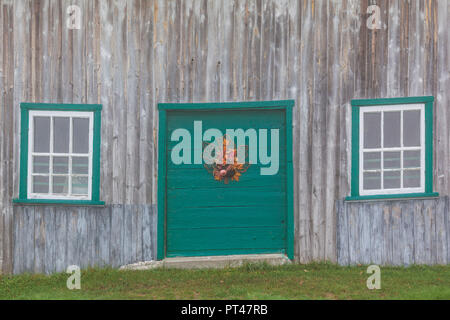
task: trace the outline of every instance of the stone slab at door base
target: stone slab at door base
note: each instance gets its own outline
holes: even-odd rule
[[[161,261],[155,261],[141,262],[129,265],[123,266],[119,269],[124,270],[143,270],[152,269],[158,267],[186,269],[213,268],[239,267],[246,263],[266,263],[274,266],[287,264],[292,262],[283,254],[251,254],[247,255],[237,255],[215,256],[191,257],[185,257],[167,258]]]

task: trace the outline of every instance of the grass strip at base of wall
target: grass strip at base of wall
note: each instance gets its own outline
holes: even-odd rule
[[[381,290],[369,290],[366,285],[367,278],[371,275],[366,273],[367,266],[344,267],[326,263],[304,265],[294,264],[275,267],[263,264],[254,265],[250,264],[238,268],[191,270],[169,269],[156,269],[140,271],[121,271],[109,268],[99,269],[92,268],[81,271],[81,290],[68,290],[66,284],[69,274],[62,273],[50,275],[0,275],[0,299],[251,299],[395,299],[450,299],[450,266],[432,266],[386,267],[381,266]]]

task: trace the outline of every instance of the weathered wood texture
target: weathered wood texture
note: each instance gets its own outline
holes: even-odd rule
[[[336,260],[336,227],[335,201],[349,194],[351,126],[350,99],[424,95],[435,95],[434,173],[435,189],[443,195],[449,194],[450,186],[450,112],[448,107],[450,100],[450,0],[391,0],[387,1],[357,0],[280,0],[130,0],[126,1],[86,0],[0,0],[0,209],[7,219],[12,198],[18,195],[19,163],[19,102],[77,102],[102,104],[101,198],[110,204],[156,204],[157,147],[156,142],[158,122],[156,108],[158,102],[196,102],[280,99],[295,99],[294,124],[294,144],[296,256],[301,262],[316,260]],[[366,27],[367,6],[376,3],[381,7],[382,30],[371,30]],[[66,26],[68,4],[77,4],[82,10],[81,30],[69,30]],[[7,249],[0,252],[1,262],[10,254]]]
[[[337,201],[337,260],[339,264],[346,265],[364,264],[397,265],[425,264],[429,265],[436,264],[444,265],[450,263],[450,223],[449,200],[448,196],[433,199],[421,200],[420,199],[395,201],[346,202],[341,200]]]
[[[103,207],[22,206],[14,206],[13,219],[13,260],[12,271],[17,274],[26,272],[35,273],[45,273],[64,272],[69,265],[77,265],[84,269],[90,266],[109,266],[116,267],[126,264],[156,259],[156,211],[153,206],[145,205],[114,205]]]

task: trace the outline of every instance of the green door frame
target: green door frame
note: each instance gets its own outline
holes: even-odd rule
[[[295,100],[278,100],[276,101],[261,101],[239,102],[209,103],[158,103],[159,114],[158,145],[158,188],[157,205],[158,209],[157,230],[157,259],[161,260],[165,258],[167,249],[166,238],[166,192],[167,166],[167,113],[173,110],[223,110],[230,109],[245,110],[262,108],[265,109],[280,109],[285,111],[286,129],[286,145],[287,177],[286,183],[287,201],[287,222],[286,226],[287,242],[287,257],[292,260],[294,257],[294,221],[293,198],[293,171],[292,148],[293,141],[292,134],[292,109],[295,104]]]

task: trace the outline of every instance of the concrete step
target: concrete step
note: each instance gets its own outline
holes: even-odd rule
[[[213,256],[191,257],[185,257],[167,258],[161,261],[153,261],[141,262],[129,265],[123,266],[119,269],[124,270],[144,270],[158,267],[186,269],[207,268],[215,268],[236,267],[241,266],[246,263],[266,263],[270,265],[282,265],[292,262],[283,254],[251,254],[247,255],[235,255]]]
[[[270,265],[280,265],[290,263],[290,261],[284,254],[250,254],[248,255],[233,255],[215,256],[193,257],[185,257],[167,258],[163,260],[164,267],[171,268],[182,268],[186,269],[197,268],[214,268],[237,267],[242,265],[245,263],[262,263],[264,262]]]

